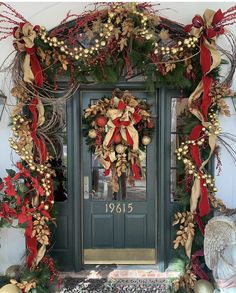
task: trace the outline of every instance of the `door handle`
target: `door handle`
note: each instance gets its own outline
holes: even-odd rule
[[[89,176],[84,176],[84,199],[89,199],[90,192],[89,191]]]
[[[90,195],[92,198],[95,196],[96,191],[94,190],[90,191],[89,188],[89,176],[84,176],[84,199],[90,199]]]

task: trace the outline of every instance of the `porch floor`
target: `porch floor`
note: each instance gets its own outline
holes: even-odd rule
[[[75,292],[92,293],[107,293],[111,292],[115,293],[130,292],[146,292],[165,293],[169,292],[170,280],[177,277],[179,273],[173,272],[159,272],[156,265],[87,265],[84,269],[79,272],[61,272],[62,286],[60,293],[71,293]]]
[[[142,279],[143,278],[148,278],[163,279],[174,278],[178,276],[178,273],[169,271],[163,272],[159,271],[156,265],[116,265],[112,266],[98,265],[87,265],[84,270],[82,270],[79,272],[61,272],[62,279],[67,278],[78,278],[97,279],[104,278],[109,279],[138,278]]]

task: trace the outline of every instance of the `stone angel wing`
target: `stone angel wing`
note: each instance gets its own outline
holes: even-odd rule
[[[226,247],[236,241],[236,229],[235,218],[231,217],[221,216],[216,216],[209,221],[205,228],[204,249],[205,260],[208,267],[212,270],[216,267],[217,263],[223,252]]]

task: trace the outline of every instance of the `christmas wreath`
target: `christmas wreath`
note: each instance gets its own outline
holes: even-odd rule
[[[132,187],[136,180],[140,180],[144,175],[142,169],[142,162],[145,158],[146,146],[150,144],[154,129],[154,125],[150,110],[150,105],[144,100],[140,101],[128,91],[114,90],[111,98],[104,97],[94,104],[90,105],[85,111],[83,119],[84,129],[83,133],[86,138],[86,142],[92,152],[99,161],[105,170],[104,175],[107,176],[112,172],[112,178],[111,183],[113,194],[117,193],[119,189],[119,177],[123,174],[127,175],[128,182]]]

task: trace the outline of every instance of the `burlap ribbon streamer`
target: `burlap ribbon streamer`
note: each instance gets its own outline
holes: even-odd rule
[[[212,102],[209,94],[213,79],[207,75],[221,63],[221,57],[216,47],[216,37],[224,32],[223,28],[221,29],[215,29],[215,25],[220,22],[223,17],[221,10],[214,12],[213,10],[207,9],[204,13],[203,18],[200,16],[195,16],[191,25],[186,26],[186,30],[193,36],[200,38],[200,60],[203,76],[196,89],[190,96],[188,102],[189,111],[201,121],[202,126],[208,129],[211,125],[211,132],[208,141],[211,150],[208,157],[205,161],[200,163],[200,165],[196,162],[199,168],[200,175],[203,175],[203,169],[210,159],[216,146],[216,141],[217,137],[214,133],[214,127],[208,120],[208,109]],[[209,205],[208,200],[207,189],[203,185],[203,179],[196,177],[192,186],[190,202],[190,211],[194,213],[198,205],[202,205],[206,204]],[[191,254],[192,240],[186,242],[185,250],[189,258]],[[194,106],[195,102],[202,97],[201,109]],[[201,206],[199,206],[200,215],[207,213],[207,207],[202,213]],[[199,128],[199,135],[201,131]],[[204,195],[205,199],[202,199]]]
[[[107,113],[108,117],[110,118],[107,124],[109,128],[107,133],[104,139],[103,144],[104,148],[107,149],[111,143],[115,131],[118,130],[124,140],[128,143],[129,140],[127,136],[128,135],[131,137],[132,141],[132,148],[135,152],[136,151],[138,150],[139,142],[139,138],[137,130],[134,127],[135,122],[132,116],[136,110],[132,107],[128,106],[126,106],[125,110],[113,109],[109,110]]]
[[[35,265],[36,266],[37,266],[44,256],[46,251],[46,246],[44,243],[39,249],[37,253],[37,255],[34,261]]]
[[[110,169],[111,167],[111,163],[116,160],[116,158],[115,151],[104,150],[102,147],[96,147],[95,152],[95,158],[96,156],[99,160],[101,164],[104,168],[106,170]]]
[[[36,50],[34,46],[34,41],[37,36],[37,34],[32,25],[28,23],[22,23],[14,32],[14,36],[16,39],[13,43],[17,50],[21,52],[26,52],[23,64],[23,75],[24,73],[23,80],[26,82],[31,83],[35,82],[36,85],[41,86],[42,86],[43,80],[42,72],[41,67],[36,55]]]
[[[33,48],[34,46],[34,41],[36,37],[36,33],[33,29],[32,25],[28,23],[26,23],[21,27],[17,28],[17,29],[14,34],[14,35],[16,39],[14,42],[15,47],[16,45],[17,50],[21,52],[26,51],[26,48]],[[30,64],[30,54],[26,53],[23,65],[24,77],[24,81],[27,82],[31,83],[34,81],[34,77]]]

